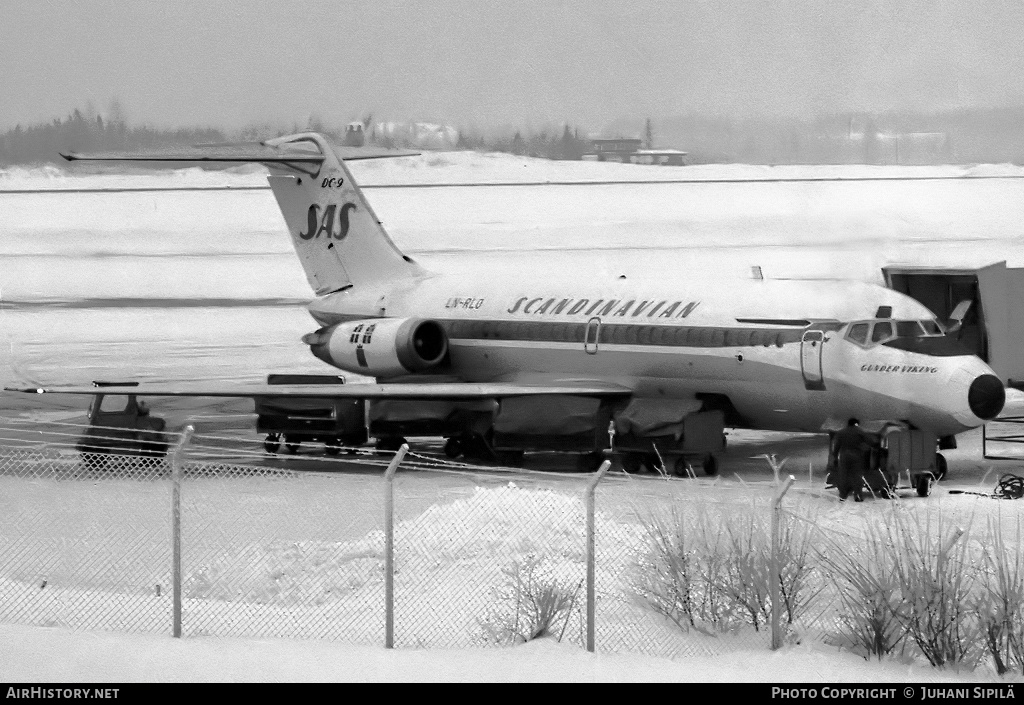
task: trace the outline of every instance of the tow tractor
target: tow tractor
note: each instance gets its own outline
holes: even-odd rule
[[[163,418],[151,415],[145,403],[138,400],[136,395],[104,394],[101,389],[111,386],[137,386],[139,382],[115,382],[93,381],[98,390],[90,405],[88,413],[89,424],[85,432],[76,444],[76,449],[83,454],[86,464],[99,465],[99,455],[121,455],[154,457],[158,458],[166,455],[168,448],[165,432],[166,423]]]

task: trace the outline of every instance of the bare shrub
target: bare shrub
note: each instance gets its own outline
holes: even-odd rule
[[[911,521],[902,513],[894,512],[889,528],[894,550],[894,570],[903,605],[896,613],[908,636],[933,666],[956,665],[976,666],[982,654],[980,632],[972,608],[971,592],[977,576],[977,569],[971,560],[968,538],[960,528],[944,526],[941,515],[933,522],[931,515]]]
[[[812,524],[787,513],[783,513],[779,525],[779,574],[780,596],[782,600],[787,623],[792,625],[807,612],[823,589],[824,585],[817,575],[816,564],[814,559],[813,542],[817,537]],[[771,558],[769,545],[768,560]]]
[[[637,563],[631,585],[634,596],[642,605],[667,618],[684,631],[695,630],[709,635],[750,625],[760,632],[770,621],[771,544],[768,523],[753,507],[721,515],[700,507],[689,517],[674,508],[666,514],[648,516],[642,520],[647,550],[643,559]],[[780,525],[779,557],[780,593],[788,623],[793,623],[810,604],[818,592],[809,579],[812,571],[809,529],[785,514]]]
[[[650,552],[641,568],[634,573],[633,592],[649,607],[670,620],[686,632],[692,628],[707,634],[701,614],[701,579],[698,555],[683,516],[673,507],[668,522],[659,517],[642,518],[641,522],[650,548]]]
[[[873,655],[880,659],[896,650],[906,635],[899,613],[901,600],[895,564],[895,552],[891,542],[893,538],[883,529],[870,524],[865,540],[851,546],[831,536],[815,554],[836,590],[839,600],[840,645],[869,658]]]
[[[725,554],[721,574],[717,587],[732,603],[737,613],[741,615],[745,622],[758,631],[770,621],[771,614],[770,595],[770,542],[765,522],[751,513],[731,517],[725,527]]]
[[[510,645],[544,637],[553,637],[560,641],[564,638],[572,617],[576,615],[579,628],[579,642],[583,643],[583,618],[578,602],[582,581],[573,584],[555,574],[542,557],[531,554],[502,569],[507,581],[496,591],[497,602],[481,622],[484,641],[491,644]]]
[[[726,631],[732,625],[732,608],[717,587],[724,562],[720,546],[709,542],[705,531],[709,524],[710,514],[704,510],[698,511],[696,521],[688,521],[686,516],[674,506],[668,515],[652,515],[641,519],[648,547],[647,555],[637,565],[632,578],[631,590],[640,603],[667,618],[684,631],[695,630],[710,636],[715,630]]]
[[[991,544],[984,549],[984,564],[986,569],[981,576],[981,585],[973,601],[985,650],[992,659],[997,671],[1000,675],[1013,671],[1024,672],[1024,568],[1019,550],[1021,543],[1021,524],[1018,516],[1015,541],[1013,545],[1007,547],[999,521],[989,520],[989,531]]]

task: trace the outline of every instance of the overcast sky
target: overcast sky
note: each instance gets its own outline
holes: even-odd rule
[[[91,102],[102,111],[116,95],[134,123],[236,127],[255,122],[302,123],[312,114],[337,124],[370,112],[381,118],[442,120],[459,125],[494,126],[568,121],[595,129],[618,117],[667,116],[684,113],[810,115],[838,110],[1024,105],[1024,3],[1020,0],[311,0],[0,0],[0,128],[51,119]]]

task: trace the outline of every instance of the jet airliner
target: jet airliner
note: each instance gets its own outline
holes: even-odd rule
[[[400,251],[385,231],[344,162],[391,155],[333,145],[319,133],[301,133],[259,143],[163,155],[64,155],[69,159],[130,159],[143,161],[260,162],[270,168],[269,182],[315,297],[308,309],[319,328],[303,337],[313,355],[335,368],[376,378],[377,384],[333,386],[279,385],[267,389],[210,384],[147,384],[125,389],[125,393],[154,395],[344,397],[369,399],[468,400],[565,396],[601,399],[671,424],[693,413],[719,411],[727,426],[819,433],[855,417],[864,421],[895,422],[932,433],[947,448],[955,436],[998,416],[1006,399],[1003,384],[988,366],[955,340],[956,320],[942,321],[918,301],[882,286],[854,282],[716,278],[683,272],[674,280],[533,277],[511,267],[504,275],[436,274]],[[93,386],[18,389],[27,392],[95,393]]]

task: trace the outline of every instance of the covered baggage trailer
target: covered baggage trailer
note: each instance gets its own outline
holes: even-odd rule
[[[888,423],[878,426],[866,423],[862,429],[876,442],[868,454],[867,471],[864,477],[865,486],[874,494],[887,497],[894,497],[897,490],[902,488],[901,479],[905,474],[911,487],[922,497],[928,496],[935,482],[945,477],[947,470],[947,463],[944,456],[936,450],[940,443],[935,434],[899,423]],[[837,485],[836,467],[835,434],[830,431],[826,485]]]
[[[490,441],[498,461],[511,465],[518,465],[525,451],[554,451],[578,454],[578,467],[582,470],[594,470],[601,464],[603,450],[609,447],[608,427],[614,411],[612,403],[591,397],[564,395],[533,397],[510,397],[502,399],[496,416]]]
[[[615,429],[614,449],[627,473],[637,471],[644,467],[649,469],[670,472],[680,476],[692,475],[694,468],[700,467],[706,475],[716,475],[718,470],[718,455],[725,447],[725,414],[718,410],[704,410],[702,400],[648,399],[634,399],[614,416]]]
[[[609,453],[614,456],[626,471],[638,471],[644,466],[654,469],[664,467],[680,476],[690,474],[692,466],[700,466],[707,475],[717,473],[718,462],[716,454],[723,449],[724,415],[721,411],[702,411],[703,403],[699,400],[633,399],[628,403],[573,396],[510,398],[502,400],[494,425],[492,444],[498,459],[515,463],[524,451],[544,450],[578,453],[578,470],[595,470]]]
[[[446,439],[445,452],[447,456],[454,459],[464,454],[485,459],[491,459],[487,442],[498,407],[498,401],[490,399],[454,401],[416,400],[373,400],[369,402],[367,415],[369,434],[377,440],[377,447],[382,450],[397,450],[408,437],[441,437]]]
[[[290,397],[277,397],[270,395],[253,397],[257,416],[257,433],[265,434],[264,447],[268,453],[277,453],[283,443],[288,452],[296,454],[302,443],[322,442],[328,455],[337,455],[343,447],[359,447],[367,442],[365,401],[358,399],[337,399]],[[266,382],[271,385],[332,384],[345,384],[344,376],[324,375],[269,374]]]

